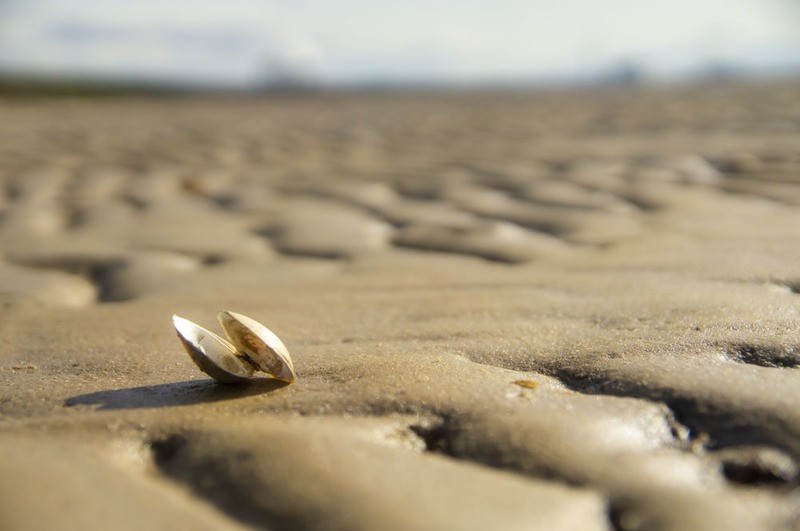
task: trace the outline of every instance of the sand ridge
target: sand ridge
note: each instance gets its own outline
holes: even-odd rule
[[[786,529],[800,522],[797,488],[800,453],[800,268],[800,110],[796,83],[541,94],[373,94],[242,100],[210,99],[9,100],[0,103],[0,303],[0,390],[0,523],[16,529],[38,529],[57,521],[65,528],[174,528],[176,523],[217,529]],[[181,348],[169,321],[174,312],[210,328],[220,308],[249,315],[276,331],[292,353],[298,378],[292,385],[262,379],[239,386],[219,386],[198,370]]]

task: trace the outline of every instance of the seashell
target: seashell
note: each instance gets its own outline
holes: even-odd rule
[[[202,371],[221,383],[235,383],[247,380],[256,371],[263,371],[273,378],[290,383],[295,380],[295,373],[289,352],[281,340],[265,326],[249,317],[231,311],[219,311],[218,319],[228,339],[224,339],[210,331],[184,318],[173,314],[173,323],[181,342],[189,355]]]
[[[252,365],[238,356],[235,348],[229,342],[206,329],[186,319],[173,314],[173,324],[184,347],[192,359],[201,370],[216,380],[225,383],[234,383],[243,381],[252,376],[254,369]]]
[[[268,328],[249,317],[237,313],[223,310],[218,313],[218,319],[230,341],[238,351],[239,355],[251,362],[257,370],[263,371],[280,380],[291,382],[295,380],[295,374],[292,361],[288,350],[280,339]]]

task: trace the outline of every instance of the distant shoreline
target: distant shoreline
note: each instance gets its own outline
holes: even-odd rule
[[[346,94],[417,93],[515,93],[625,89],[702,86],[739,84],[795,82],[800,81],[800,74],[788,74],[780,76],[760,76],[700,77],[678,81],[667,82],[661,81],[600,79],[587,81],[493,82],[466,84],[451,84],[431,82],[405,83],[381,82],[357,83],[346,85],[300,84],[268,84],[252,87],[231,87],[184,83],[150,79],[103,78],[83,77],[63,77],[11,72],[0,72],[0,97],[95,97],[150,96],[160,97],[189,96],[255,97],[268,96],[308,96]]]

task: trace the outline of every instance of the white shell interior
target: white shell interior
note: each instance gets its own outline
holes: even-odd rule
[[[227,341],[208,330],[184,318],[173,314],[173,323],[180,339],[186,350],[201,370],[216,380],[225,383],[233,383],[242,381],[252,376],[254,369],[249,363],[238,356],[236,348]]]

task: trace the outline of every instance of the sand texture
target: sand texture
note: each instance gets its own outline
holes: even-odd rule
[[[225,98],[16,99],[0,104],[0,529],[563,530],[800,530],[800,83],[765,84],[538,94],[344,94],[240,100]],[[262,377],[241,385],[219,385],[198,370],[183,350],[171,325],[173,312],[218,332],[216,311],[230,309],[260,320],[280,336],[292,354],[298,378],[291,386]]]

